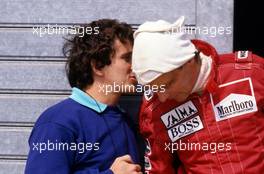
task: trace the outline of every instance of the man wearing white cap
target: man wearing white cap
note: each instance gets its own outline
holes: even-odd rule
[[[181,29],[185,18],[181,17],[173,24],[161,20],[154,22],[147,22],[141,25],[134,33],[134,43],[132,59],[132,68],[136,75],[138,82],[143,85],[149,85],[153,88],[161,85],[165,86],[165,90],[153,92],[153,95],[146,93],[140,111],[140,127],[142,135],[146,138],[145,169],[147,174],[199,173],[197,174],[220,173],[238,174],[243,173],[260,173],[264,171],[264,64],[264,60],[248,51],[241,51],[229,54],[219,55],[211,45],[203,41],[185,39],[185,34]],[[181,161],[178,165],[177,158]]]

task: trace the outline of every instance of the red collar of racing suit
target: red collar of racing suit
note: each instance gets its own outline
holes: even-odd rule
[[[208,81],[204,90],[206,90],[211,93],[214,93],[218,88],[218,86],[215,80],[216,70],[216,64],[219,60],[219,56],[217,52],[213,46],[212,46],[208,43],[204,41],[198,40],[191,40],[193,44],[194,44],[197,49],[207,56],[210,56],[212,59],[212,66],[211,71],[209,76]]]

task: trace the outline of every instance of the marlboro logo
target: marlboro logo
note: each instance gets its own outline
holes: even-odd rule
[[[219,91],[213,95],[212,94],[210,95],[211,99],[211,102],[213,106],[216,119],[216,121],[220,121],[234,117],[250,113],[255,112],[257,111],[257,107],[252,84],[251,79],[252,78],[244,78],[246,79],[242,79],[224,84],[219,86]]]

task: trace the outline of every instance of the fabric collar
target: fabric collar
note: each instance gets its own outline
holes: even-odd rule
[[[199,55],[201,62],[201,64],[199,74],[195,84],[192,90],[192,93],[197,92],[203,91],[205,88],[208,82],[209,76],[211,72],[212,66],[212,58],[209,56],[204,55],[201,51]]]
[[[219,60],[219,56],[216,50],[213,46],[208,43],[207,42],[195,39],[190,41],[192,41],[192,42],[198,50],[200,50],[204,55],[209,56],[212,58],[212,66],[210,74],[208,78],[208,81],[205,88],[208,92],[213,93],[219,89],[218,85],[217,85],[215,77],[216,77],[216,64],[218,64]]]
[[[72,99],[80,104],[85,106],[96,111],[96,112],[101,113],[107,108],[107,105],[102,103],[98,101],[94,101],[96,100],[94,99],[81,90],[75,87],[72,88],[72,93],[70,97]]]

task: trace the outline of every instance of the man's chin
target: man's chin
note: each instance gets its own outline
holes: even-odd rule
[[[128,85],[134,85],[134,86],[138,84],[137,80],[134,78],[129,78],[128,83]]]
[[[188,96],[189,95],[178,95],[173,98],[176,102],[181,103],[187,100]]]

